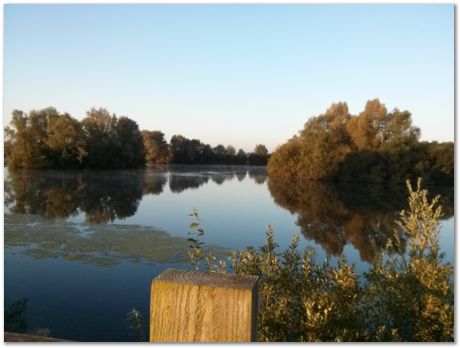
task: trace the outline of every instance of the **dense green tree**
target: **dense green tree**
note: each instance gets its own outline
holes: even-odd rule
[[[346,103],[338,103],[332,105],[324,114],[309,120],[300,134],[301,149],[300,156],[300,162],[297,168],[298,176],[303,178],[316,180],[321,179],[331,179],[335,174],[335,169],[334,164],[343,160],[347,154],[351,151],[349,137],[346,131],[346,126],[351,117],[348,111],[348,107]]]
[[[236,155],[236,151],[234,147],[232,145],[228,145],[226,149],[226,155],[229,156],[234,157]]]
[[[269,154],[268,156],[268,151],[265,145],[259,144],[257,144],[253,152],[249,154],[248,159],[249,157],[249,163],[253,165],[266,165],[268,160]]]
[[[107,109],[101,108],[97,109],[93,108],[87,112],[87,116],[82,121],[83,128],[86,138],[88,155],[85,162],[86,166],[92,168],[115,168],[118,163],[117,162],[118,152],[120,147],[116,139],[116,135],[117,117],[109,113]]]
[[[235,158],[236,163],[241,165],[242,164],[246,164],[248,158],[246,152],[244,150],[240,149],[239,149],[236,155],[236,160]]]
[[[145,151],[145,162],[148,167],[158,164],[163,165],[167,164],[171,161],[172,155],[170,148],[164,137],[164,134],[160,131],[151,131],[143,130],[142,133],[144,143]]]
[[[172,155],[172,163],[191,164],[198,163],[196,164],[211,163],[213,156],[210,146],[203,143],[197,139],[188,139],[181,135],[174,135],[171,139],[170,143],[171,147]],[[225,153],[225,147],[224,150]]]
[[[221,144],[217,145],[217,146],[213,148],[213,152],[217,155],[219,155],[224,156],[226,152],[225,147]]]
[[[59,114],[55,108],[50,107],[40,110],[32,110],[28,115],[18,110],[14,111],[9,126],[5,128],[4,157],[10,168],[84,168],[99,169],[136,168],[158,164],[162,165],[171,163],[184,164],[247,164],[247,155],[241,150],[236,154],[235,147],[219,145],[213,148],[197,139],[189,139],[181,135],[174,135],[169,144],[165,141],[164,134],[160,131],[140,131],[136,122],[126,116],[118,117],[104,108],[93,108],[87,112],[86,117],[81,121],[76,120],[68,114]],[[267,156],[263,155],[263,158],[257,157],[253,162],[257,164],[265,164]],[[257,151],[262,154],[266,153],[266,148],[261,144]]]
[[[48,160],[49,154],[49,149],[46,143],[47,137],[48,124],[49,120],[60,116],[54,108],[48,108],[40,110],[32,110],[28,115],[23,112],[15,109],[12,114],[12,119],[9,125],[6,129],[7,140],[11,143],[10,156],[8,159],[8,164],[10,168],[45,168],[50,165]]]
[[[213,148],[213,162],[217,164],[224,164],[226,159],[226,150],[224,146],[225,145],[219,144]]]
[[[192,140],[188,142],[188,147],[187,151],[188,157],[188,163],[203,163],[203,150],[204,144],[203,144],[197,139],[192,139]]]
[[[8,156],[8,166],[11,168],[22,168],[26,167],[29,163],[29,152],[30,152],[28,140],[27,115],[22,112],[23,111],[15,110],[12,113],[12,118],[8,127],[5,128],[5,139],[10,145]]]
[[[254,153],[259,156],[266,156],[268,155],[268,151],[265,145],[261,144],[259,144],[255,146]]]
[[[202,149],[202,153],[203,163],[209,163],[207,164],[214,163],[214,155],[212,147],[208,144],[204,144]]]
[[[118,164],[115,168],[137,168],[145,165],[145,151],[143,138],[136,122],[126,117],[120,117],[117,121],[115,131],[116,143],[119,149],[117,156]]]
[[[46,142],[50,152],[50,160],[52,168],[59,168],[80,167],[87,154],[86,147],[86,140],[83,132],[82,125],[78,121],[67,114],[65,114],[58,117],[53,117],[48,124],[48,134]]]
[[[172,158],[174,163],[189,163],[189,144],[190,140],[181,135],[175,135],[171,138],[170,142],[172,154]]]
[[[279,147],[271,156],[268,165],[268,175],[299,179],[373,182],[391,182],[400,183],[419,176],[426,178],[431,182],[453,182],[453,145],[440,147],[435,144],[423,144],[419,142],[420,130],[412,125],[411,113],[394,109],[390,113],[378,99],[367,101],[364,111],[357,116],[350,115],[346,102],[334,104],[323,114],[309,119],[300,134]]]
[[[357,117],[350,118],[347,124],[347,129],[352,139],[353,143],[359,150],[368,149],[375,149],[379,147],[383,141],[383,137],[385,124],[388,118],[388,113],[386,107],[377,99],[367,101],[364,111]]]
[[[271,155],[269,165],[270,175],[276,177],[285,177],[291,179],[296,179],[298,174],[297,167],[301,163],[300,158],[301,154],[302,144],[299,137],[295,136],[285,143],[279,146]]]

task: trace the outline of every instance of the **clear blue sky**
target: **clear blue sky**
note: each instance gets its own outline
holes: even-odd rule
[[[300,130],[308,118],[324,112],[332,102],[346,101],[352,113],[360,112],[368,99],[378,97],[390,109],[397,107],[412,112],[414,124],[421,128],[423,140],[453,141],[454,137],[454,5],[319,5],[313,4],[291,5],[164,5],[154,4],[132,5],[22,5],[5,5],[4,32],[4,123],[9,123],[12,109],[29,110],[52,106],[79,119],[92,107],[104,107],[120,116],[125,115],[137,121],[141,129],[162,130],[168,139],[174,134],[197,138],[214,146],[220,143],[251,151],[257,143],[265,143],[270,151]]]

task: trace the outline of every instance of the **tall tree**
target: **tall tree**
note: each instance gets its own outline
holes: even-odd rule
[[[266,156],[268,155],[268,151],[265,145],[261,144],[259,144],[255,146],[254,153],[259,156]]]
[[[231,145],[228,145],[225,151],[226,155],[226,163],[229,164],[234,164],[236,159],[235,156],[236,156],[236,152],[235,148]]]
[[[87,150],[88,154],[85,162],[87,167],[94,168],[115,168],[118,164],[118,157],[119,145],[116,139],[116,132],[117,118],[115,114],[111,115],[106,108],[93,108],[87,112],[87,116],[82,121],[82,123],[87,145]]]
[[[86,142],[83,131],[82,126],[78,121],[67,114],[65,114],[58,117],[53,117],[48,124],[48,134],[46,144],[50,151],[50,156],[51,166],[54,168],[58,167],[63,168],[73,168],[81,166],[83,161],[87,154],[86,147]]]
[[[143,138],[136,122],[126,117],[120,117],[117,122],[116,127],[116,131],[117,145],[119,146],[120,150],[118,158],[119,165],[116,167],[121,168],[125,167],[128,168],[135,168],[143,166],[145,163],[145,151]]]
[[[246,164],[247,160],[247,156],[246,152],[242,149],[239,149],[236,155],[236,163],[239,164]]]
[[[169,164],[172,158],[171,150],[164,137],[164,134],[160,131],[151,131],[143,130],[142,135],[144,143],[145,151],[145,160],[146,166],[150,167],[158,164],[160,165]]]
[[[213,150],[215,161],[218,164],[223,164],[225,163],[226,155],[226,150],[224,146],[225,145],[219,144],[213,148]]]
[[[12,114],[12,119],[9,126],[5,129],[8,140],[11,144],[10,158],[8,160],[8,164],[10,168],[44,168],[49,165],[47,156],[49,153],[46,143],[47,137],[48,119],[52,116],[57,116],[57,112],[53,107],[40,110],[32,110],[28,115],[23,112],[15,109]]]
[[[317,117],[312,118],[305,124],[304,128],[300,133],[301,150],[300,157],[300,163],[297,169],[299,171],[298,175],[303,178],[316,180],[321,179],[332,179],[336,173],[335,163],[342,161],[350,151],[350,142],[346,127],[351,117],[348,111],[348,107],[346,103],[337,103],[332,105],[325,113]]]
[[[302,179],[374,182],[400,182],[420,176],[440,182],[450,182],[453,178],[453,151],[449,152],[449,146],[443,147],[442,154],[436,155],[443,158],[443,166],[435,165],[432,160],[436,145],[419,143],[420,130],[412,124],[410,112],[396,109],[390,112],[377,98],[367,102],[363,111],[357,117],[350,114],[346,103],[335,103],[323,114],[309,119],[300,134],[277,148],[270,158],[268,165],[268,175]]]

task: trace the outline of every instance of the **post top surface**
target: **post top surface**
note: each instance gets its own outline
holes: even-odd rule
[[[195,271],[189,271],[178,269],[169,268],[167,269],[154,279],[153,282],[157,281],[170,282],[181,284],[215,287],[218,288],[253,289],[257,284],[258,276],[252,275],[240,275],[233,273],[215,273]]]

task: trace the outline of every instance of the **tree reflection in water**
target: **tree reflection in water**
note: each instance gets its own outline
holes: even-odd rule
[[[161,194],[168,178],[161,174],[152,176],[145,172],[133,171],[96,172],[28,171],[22,171],[9,174],[5,181],[5,205],[13,213],[24,213],[40,215],[49,218],[66,218],[84,212],[87,223],[103,223],[112,222],[116,219],[123,219],[135,214],[143,194]]]
[[[172,174],[169,178],[169,187],[172,193],[180,193],[188,189],[196,189],[203,185],[207,183],[209,179],[207,176],[194,176],[184,175]]]
[[[268,178],[268,187],[275,202],[292,213],[298,215],[297,221],[302,233],[307,239],[312,240],[321,245],[328,254],[336,256],[343,253],[345,245],[350,243],[359,251],[361,259],[369,262],[373,260],[376,252],[384,248],[388,240],[393,235],[394,223],[401,210],[407,207],[407,194],[401,186],[389,186],[349,184],[336,185],[328,183],[308,181],[300,182],[289,181],[276,178]],[[429,187],[429,192],[433,195],[440,194],[445,219],[453,216],[453,188],[435,187]]]
[[[254,167],[249,170],[248,169],[248,174],[251,179],[253,179],[256,184],[264,184],[267,178],[266,170],[265,167]]]
[[[22,171],[7,174],[5,178],[5,205],[12,213],[41,215],[47,218],[67,218],[84,212],[87,223],[102,224],[135,215],[143,195],[161,195],[168,181],[171,193],[179,193],[189,189],[197,189],[211,181],[219,185],[235,179],[241,181],[248,177],[257,184],[266,184],[275,202],[281,207],[297,215],[297,223],[305,237],[318,243],[331,255],[341,255],[346,244],[351,243],[359,252],[362,260],[371,262],[377,251],[382,249],[393,232],[394,222],[401,210],[406,208],[407,195],[404,186],[383,186],[368,184],[344,184],[336,185],[311,181],[296,182],[267,177],[265,167],[247,167],[213,169],[195,168],[193,173],[188,167],[169,172],[165,170],[109,171]],[[454,190],[450,188],[433,186],[428,188],[431,195],[440,194],[445,219],[453,216]]]

